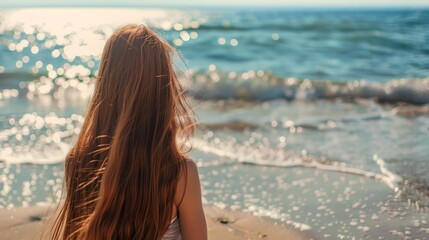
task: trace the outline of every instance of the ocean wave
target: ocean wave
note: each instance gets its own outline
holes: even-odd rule
[[[192,75],[193,84],[187,87],[187,92],[196,98],[206,100],[214,99],[218,100],[223,99],[239,99],[260,101],[280,99],[291,100],[343,99],[345,100],[368,99],[372,99],[378,102],[389,103],[393,103],[402,102],[419,105],[429,103],[429,78],[405,78],[392,80],[385,83],[368,82],[364,80],[356,81],[340,82],[321,80],[311,80],[307,79],[303,80],[289,77],[284,78],[268,72],[260,71],[252,71],[240,73],[231,72],[227,73],[219,71],[211,71],[206,73],[201,73],[197,72]]]
[[[205,129],[208,129],[216,131],[217,130],[221,130],[226,129],[234,131],[253,130],[257,129],[261,127],[257,124],[244,121],[240,120],[234,120],[230,121],[223,122],[209,123],[200,123],[198,126]]]
[[[243,24],[237,23],[220,22],[216,23],[202,23],[198,26],[197,30],[220,31],[242,31],[261,30],[284,31],[324,31],[329,30],[341,32],[354,32],[369,31],[377,29],[377,28],[369,24],[361,24],[339,23],[335,24],[331,23],[317,21],[311,22],[296,22],[286,23],[286,25],[284,21],[280,21],[276,22],[256,22]],[[193,26],[188,26],[183,29],[188,30],[195,29]]]
[[[251,156],[246,153],[244,158],[240,153],[232,152],[222,149],[222,150],[212,146],[206,142],[194,139],[192,146],[195,149],[206,153],[210,153],[220,157],[230,159],[230,160],[225,161],[225,164],[237,163],[263,166],[280,167],[287,168],[298,167],[315,168],[326,171],[331,171],[362,176],[375,179],[382,182],[395,191],[399,191],[399,185],[403,182],[403,178],[389,170],[386,166],[384,160],[375,155],[373,158],[380,170],[380,173],[349,166],[342,162],[328,161],[311,156],[306,156],[290,155],[288,158],[281,161],[262,160]]]
[[[427,182],[416,181],[415,178],[398,173],[394,170],[394,166],[389,166],[389,162],[388,158],[383,158],[374,153],[371,157],[374,165],[365,167],[357,165],[347,162],[339,161],[321,156],[305,154],[296,150],[280,151],[273,155],[266,151],[258,149],[254,151],[252,147],[234,144],[227,143],[228,147],[222,144],[221,145],[198,138],[193,140],[192,144],[193,150],[203,153],[206,160],[197,161],[198,166],[202,167],[223,166],[228,166],[236,164],[251,165],[278,168],[312,168],[344,174],[350,174],[372,179],[381,182],[391,189],[396,198],[400,199],[420,209],[429,209],[429,195],[427,189]]]
[[[429,104],[429,77],[423,78],[408,78],[394,79],[383,83],[360,80],[341,82],[322,80],[299,79],[292,77],[282,77],[266,71],[228,72],[214,70],[216,71],[201,72],[195,71],[185,78],[192,79],[184,84],[186,93],[200,100],[226,100],[267,101],[279,99],[303,101],[325,99],[331,100],[340,99],[347,101],[355,101],[359,99],[370,99],[380,103],[406,103],[416,105]],[[6,73],[0,74],[0,79],[24,79],[38,78],[18,86],[16,90],[29,92],[33,95],[51,95],[69,88],[76,89],[87,97],[94,88],[94,76],[68,78],[62,75],[52,79],[42,74],[35,76],[29,73],[18,72],[20,73]],[[8,92],[14,89],[7,89]]]
[[[10,164],[55,164],[64,161],[65,154],[69,151],[71,139],[76,136],[80,130],[80,126],[83,121],[83,116],[75,114],[69,117],[59,117],[54,112],[44,116],[36,113],[27,113],[21,116],[8,115],[0,115],[0,121],[4,122],[4,126],[0,131],[0,145],[2,146],[0,150],[0,161]]]

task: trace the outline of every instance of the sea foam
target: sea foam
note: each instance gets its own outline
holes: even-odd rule
[[[192,74],[193,84],[188,87],[187,91],[196,98],[208,100],[213,99],[240,99],[260,101],[279,99],[294,100],[340,99],[350,100],[361,99],[373,99],[379,102],[386,102],[390,103],[403,102],[413,104],[425,104],[429,103],[429,78],[404,78],[391,80],[385,83],[369,82],[364,80],[354,81],[340,82],[321,80],[300,79],[289,77],[281,77],[268,72],[258,71],[251,71],[237,74],[236,72],[228,73],[217,71],[205,73],[197,73]]]

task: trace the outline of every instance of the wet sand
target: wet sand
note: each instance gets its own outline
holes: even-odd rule
[[[221,239],[225,240],[232,239],[272,239],[279,240],[284,239],[297,240],[312,239],[303,233],[291,226],[280,226],[271,221],[242,212],[237,212],[227,211],[212,207],[205,206],[205,210],[209,235],[209,239]],[[48,213],[49,206],[32,206],[30,207],[20,207],[9,209],[0,209],[0,235],[2,240],[21,240],[48,239],[48,232],[52,223],[52,214]],[[50,213],[53,208],[51,207]]]

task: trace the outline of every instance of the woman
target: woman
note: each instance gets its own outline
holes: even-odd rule
[[[108,40],[104,48],[94,92],[87,115],[76,143],[66,158],[65,169],[65,179],[67,191],[64,204],[54,224],[52,239],[83,239],[98,240],[121,239],[199,239],[207,239],[207,230],[202,205],[200,185],[197,168],[194,162],[186,158],[181,149],[193,132],[193,118],[189,107],[172,66],[172,57],[174,50],[168,43],[145,26],[128,25],[116,31]]]

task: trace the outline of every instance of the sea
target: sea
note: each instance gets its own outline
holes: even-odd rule
[[[287,224],[314,235],[314,239],[429,239],[429,9],[419,8],[300,9],[289,8],[2,8],[0,12],[0,209],[58,202],[62,191],[64,157],[79,132],[94,85],[103,45],[115,29],[128,23],[143,24],[154,29],[178,50],[180,56],[175,61],[182,83],[195,111],[199,126],[191,142],[192,148],[190,155],[198,164],[202,182],[204,203],[222,208],[243,211],[269,219],[278,224]]]

